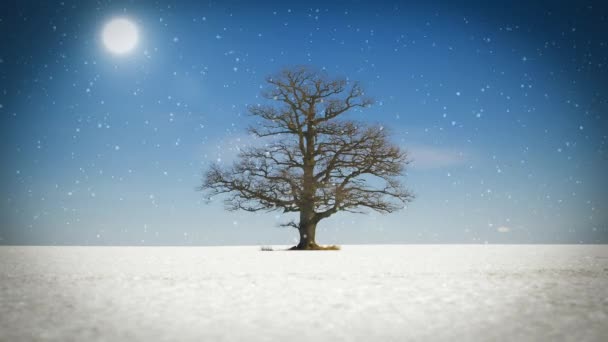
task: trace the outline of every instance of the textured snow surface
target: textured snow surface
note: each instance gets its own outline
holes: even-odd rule
[[[0,247],[0,341],[54,340],[59,341],[131,340],[196,341],[395,341],[413,340],[508,341],[527,340],[608,341],[608,246],[392,245],[388,246],[343,246],[343,251],[289,252],[285,251],[263,252],[255,247]]]

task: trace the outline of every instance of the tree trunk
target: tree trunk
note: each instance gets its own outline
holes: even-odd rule
[[[304,250],[315,249],[319,247],[315,240],[316,226],[316,222],[312,221],[305,222],[301,222],[299,230],[300,236],[300,241],[296,247],[296,249]]]
[[[307,130],[304,135],[306,143],[306,149],[302,151],[304,155],[303,162],[303,172],[302,185],[303,189],[301,197],[302,204],[300,212],[300,220],[299,225],[300,241],[294,249],[303,250],[319,249],[315,239],[316,226],[318,222],[314,211],[315,191],[314,171],[315,163],[315,136],[313,120],[314,118],[314,112],[310,111],[307,115]]]
[[[316,243],[315,238],[317,222],[313,208],[308,207],[300,212],[300,218],[299,227],[300,241],[294,249],[303,250],[317,249],[319,247]]]

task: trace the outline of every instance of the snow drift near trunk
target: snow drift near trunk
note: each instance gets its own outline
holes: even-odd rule
[[[608,246],[585,246],[419,245],[393,245],[389,246],[345,246],[339,252],[261,252],[258,246],[244,247],[0,247],[0,341],[64,340],[259,341],[304,341],[503,340],[561,340],[602,341],[608,336]]]

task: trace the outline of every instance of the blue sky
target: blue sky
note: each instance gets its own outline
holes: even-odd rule
[[[3,139],[2,147],[0,244],[101,244],[138,245],[293,244],[297,238],[296,230],[276,227],[289,218],[277,213],[236,213],[224,211],[220,202],[207,204],[195,188],[200,184],[202,172],[212,162],[230,163],[238,146],[253,143],[244,130],[251,121],[246,112],[247,105],[259,103],[265,77],[293,65],[308,65],[336,76],[360,81],[376,105],[348,115],[354,119],[380,123],[393,131],[393,140],[411,153],[413,161],[405,181],[417,197],[406,210],[389,215],[358,215],[342,213],[320,223],[317,239],[321,243],[608,243],[608,198],[606,137],[608,100],[608,10],[601,2],[541,3],[519,2],[491,3],[437,1],[422,5],[404,2],[263,2],[254,6],[248,2],[56,2],[3,4],[1,15],[2,48],[0,52],[0,116]],[[140,38],[134,50],[124,55],[111,54],[101,41],[102,26],[115,17],[127,17],[137,25]]]

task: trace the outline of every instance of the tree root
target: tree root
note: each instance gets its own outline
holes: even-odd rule
[[[331,250],[336,251],[341,249],[340,246],[334,245],[326,246],[322,246],[315,244],[311,244],[313,245],[297,245],[290,248],[287,250]]]

